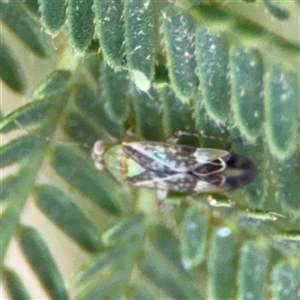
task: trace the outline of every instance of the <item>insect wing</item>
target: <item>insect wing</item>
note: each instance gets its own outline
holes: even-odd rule
[[[219,158],[228,154],[227,151],[215,149],[193,147],[189,146],[155,142],[134,142],[130,143],[123,143],[122,146],[124,153],[146,169],[164,171],[175,171],[178,173],[196,170],[196,173],[202,174],[204,171],[204,175],[211,171],[220,171],[224,169],[225,165]],[[213,162],[213,166],[209,168],[210,162]]]

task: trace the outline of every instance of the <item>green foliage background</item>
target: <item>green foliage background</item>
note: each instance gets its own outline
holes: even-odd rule
[[[298,299],[300,294],[299,114],[299,1],[280,2],[268,0],[260,1],[227,1],[85,0],[51,1],[0,1],[2,28],[0,49],[1,59],[0,71],[3,82],[14,92],[27,96],[31,100],[9,114],[2,116],[0,130],[9,141],[1,146],[1,165],[3,175],[1,185],[1,269],[6,291],[14,299],[38,298],[35,291],[28,291],[28,277],[21,275],[23,265],[11,268],[9,256],[16,241],[28,264],[37,277],[48,298],[57,299],[281,299]],[[133,188],[117,183],[108,171],[96,171],[88,155],[95,140],[102,139],[112,146],[130,138],[161,141],[178,129],[201,133],[203,146],[232,150],[251,158],[260,169],[257,180],[244,189],[221,195],[169,195],[165,207],[157,207],[155,191]],[[24,69],[10,41],[13,36],[34,55],[53,62],[46,78],[39,78],[40,84],[31,92],[27,82],[32,71]],[[26,220],[26,207],[32,205],[48,219],[45,226]],[[68,141],[70,146],[58,145],[58,140]],[[75,272],[66,272],[68,263]],[[39,76],[37,70],[32,70],[35,79]]]

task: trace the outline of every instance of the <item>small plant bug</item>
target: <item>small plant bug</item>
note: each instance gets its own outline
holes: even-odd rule
[[[100,140],[95,143],[93,148],[92,155],[95,165],[99,169],[107,168],[119,182],[135,186],[141,186],[151,188],[157,190],[158,197],[162,200],[165,198],[168,191],[172,191],[186,193],[200,193],[225,192],[246,186],[254,180],[257,174],[257,169],[254,163],[250,160],[242,155],[218,149],[201,148],[178,144],[163,142],[142,141],[138,142],[124,142],[120,145],[113,146],[106,151],[104,142]]]

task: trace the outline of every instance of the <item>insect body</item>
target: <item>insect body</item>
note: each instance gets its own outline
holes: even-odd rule
[[[163,191],[172,191],[188,193],[224,192],[236,189],[246,185],[253,181],[257,174],[257,169],[254,163],[247,158],[241,155],[218,149],[200,148],[183,145],[158,142],[151,142],[147,141],[137,142],[123,142],[121,145],[113,146],[106,152],[103,140],[95,143],[92,155],[95,161],[96,166],[100,169],[104,167],[108,169],[119,182],[136,186],[142,186]]]

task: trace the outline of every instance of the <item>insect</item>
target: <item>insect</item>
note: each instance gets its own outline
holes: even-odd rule
[[[163,200],[169,191],[188,193],[199,193],[222,192],[230,191],[247,185],[253,181],[257,174],[257,169],[254,163],[250,160],[242,155],[218,149],[200,148],[185,145],[162,142],[141,141],[139,142],[124,142],[120,145],[113,146],[106,151],[105,143],[100,140],[95,143],[93,148],[92,155],[96,167],[101,170],[104,168],[108,169],[119,182],[135,186],[141,186],[151,188],[157,191],[159,200]]]

